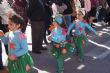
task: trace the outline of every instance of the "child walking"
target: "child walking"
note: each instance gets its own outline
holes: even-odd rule
[[[31,57],[28,52],[28,48],[27,39],[25,34],[21,32],[21,29],[24,23],[23,19],[19,16],[15,15],[13,15],[13,16],[9,18],[9,25],[8,23],[9,32],[5,34],[1,31],[0,34],[0,36],[2,40],[5,44],[8,44],[8,67],[7,65],[9,73],[28,73],[28,72],[31,68],[33,65],[33,61]]]
[[[85,28],[89,29],[91,31],[96,35],[98,35],[98,33],[90,26],[89,25],[87,22],[86,23],[84,19],[83,19],[85,15],[85,11],[82,9],[78,11],[77,15],[77,19],[74,21],[73,22],[70,26],[69,25],[68,32],[66,33],[70,34],[70,31],[73,29],[76,31],[72,33],[73,35],[73,39],[75,46],[75,48],[79,57],[79,61],[82,62],[84,59],[84,54],[83,45],[86,44],[87,44],[87,40]]]
[[[52,45],[51,54],[55,56],[57,60],[58,67],[57,71],[58,69],[57,73],[62,73],[63,69],[63,63],[64,57],[71,56],[69,55],[73,52],[72,49],[73,49],[70,44],[65,42],[66,40],[66,30],[63,25],[63,20],[62,16],[58,15],[54,18],[53,26],[54,24],[54,28],[52,27],[54,29],[51,30],[51,34],[49,38],[51,40],[52,44],[50,45]]]

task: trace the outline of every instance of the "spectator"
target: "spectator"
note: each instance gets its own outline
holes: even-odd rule
[[[39,54],[41,54],[41,50],[46,50],[46,48],[42,47],[43,37],[45,22],[44,24],[45,20],[45,11],[44,6],[42,0],[29,0],[28,15],[28,19],[29,17],[32,31],[32,52]]]

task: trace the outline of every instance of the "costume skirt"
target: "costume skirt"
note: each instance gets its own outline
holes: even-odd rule
[[[27,63],[31,68],[33,65],[33,61],[30,55],[28,53],[20,57],[18,57],[18,59],[13,61],[8,58],[8,67],[9,73],[27,73],[26,68]]]
[[[82,46],[83,47],[87,45],[88,44],[88,40],[86,36],[81,36],[83,35],[79,36],[74,36],[73,39],[75,45]]]
[[[62,55],[63,58],[65,59],[71,56],[74,50],[74,49],[70,43],[65,43],[65,47],[62,47],[56,48],[55,45],[54,46],[52,42],[51,46],[52,44],[52,48],[50,49],[50,53],[57,58]],[[67,53],[63,54],[62,53],[63,48],[64,50],[65,48]]]

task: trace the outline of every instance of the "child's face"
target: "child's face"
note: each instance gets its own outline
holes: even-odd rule
[[[84,16],[83,15],[81,12],[77,12],[77,18],[79,19],[83,19]]]
[[[10,31],[15,31],[19,29],[20,27],[20,25],[16,25],[15,23],[10,20],[8,20],[8,27]]]

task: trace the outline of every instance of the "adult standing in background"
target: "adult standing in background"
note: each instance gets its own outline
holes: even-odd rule
[[[89,0],[84,0],[84,8],[86,12],[85,19],[88,20],[89,20],[89,13],[91,10],[91,1]]]
[[[43,37],[44,35],[44,43],[47,44],[48,44],[48,42],[46,38],[46,33],[47,31],[48,35],[50,34],[49,27],[51,23],[52,25],[52,16],[51,18],[52,14],[52,8],[51,10],[52,0],[44,0],[45,13],[46,17],[45,15],[45,22],[44,33]]]
[[[107,2],[110,8],[110,0],[107,0]]]
[[[44,5],[42,1],[43,0],[29,0],[29,2],[27,3],[29,3],[27,11],[29,12],[27,12],[28,16],[28,19],[29,17],[32,31],[31,34],[32,32],[32,52],[34,53],[41,54],[41,50],[46,50],[46,48],[42,47],[43,37],[45,22],[45,10]]]
[[[73,10],[71,4],[71,0],[54,0],[52,6],[53,16],[52,14],[53,19],[56,15],[61,14],[63,14],[64,15],[64,19],[67,27],[71,24],[71,16],[73,12]]]
[[[14,11],[22,17],[23,17],[24,21],[24,25],[22,29],[22,32],[25,32],[26,31],[27,23],[28,23],[27,10],[26,11],[28,4],[27,6],[27,1],[25,0],[13,0],[13,2],[12,7]]]
[[[91,9],[91,1],[89,0],[84,0],[84,7],[87,14]]]
[[[90,0],[91,2],[91,9],[89,13],[88,12],[89,17],[88,15],[88,21],[91,26],[93,26],[93,24],[92,24],[94,19],[95,19],[97,11],[98,0]]]
[[[67,28],[71,23],[71,18],[73,11],[70,1],[72,0],[62,0],[63,3],[67,5],[67,9],[66,10],[65,9],[63,13],[65,21]]]

